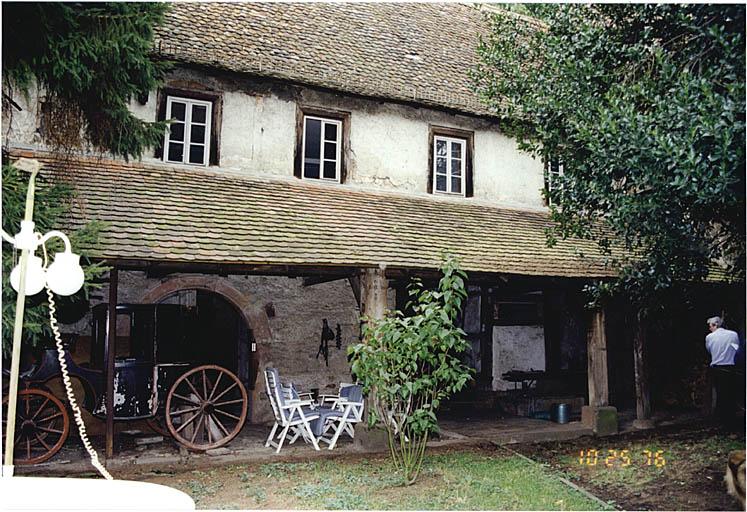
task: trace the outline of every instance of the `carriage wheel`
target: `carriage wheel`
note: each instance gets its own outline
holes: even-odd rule
[[[48,392],[40,389],[26,389],[19,392],[17,397],[14,451],[14,463],[18,465],[36,464],[47,460],[57,453],[65,442],[69,432],[69,417],[67,411],[61,401]],[[8,397],[3,398],[3,446],[5,445],[7,418],[7,407]]]
[[[246,389],[236,376],[226,369],[216,365],[205,365],[193,369],[178,378],[168,392],[166,404],[166,425],[170,433],[178,442],[191,449],[202,451],[225,445],[239,433],[246,419],[248,401]]]
[[[158,414],[152,418],[147,418],[146,422],[150,429],[156,433],[163,436],[170,436],[171,434],[166,426],[166,422],[165,417],[161,414]],[[159,411],[161,413],[164,411]]]

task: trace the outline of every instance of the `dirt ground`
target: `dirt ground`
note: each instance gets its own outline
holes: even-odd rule
[[[618,508],[626,510],[740,510],[738,503],[727,494],[723,479],[729,450],[745,448],[745,435],[725,432],[717,428],[705,426],[691,426],[647,433],[640,432],[609,438],[585,438],[559,443],[525,444],[511,447],[518,452],[561,471],[572,481]]]

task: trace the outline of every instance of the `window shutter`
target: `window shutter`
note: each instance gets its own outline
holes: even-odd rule
[[[211,123],[210,138],[210,152],[208,158],[208,165],[219,165],[219,148],[220,126],[222,122],[222,102],[220,97],[212,102],[211,117],[209,121]]]
[[[157,95],[158,100],[157,113],[156,120],[160,122],[165,120],[167,100],[167,94],[163,91],[159,91],[158,96]],[[160,141],[155,148],[154,157],[162,160],[164,155],[164,149],[163,145],[164,137],[162,137]]]
[[[465,197],[473,197],[473,171],[472,162],[470,158],[466,170],[465,182],[466,180],[465,187]]]

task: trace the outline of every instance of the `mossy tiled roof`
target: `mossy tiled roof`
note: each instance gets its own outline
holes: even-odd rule
[[[462,3],[374,3],[340,2],[283,3],[251,2],[230,3],[210,2],[172,2],[163,25],[156,29],[156,46],[158,53],[172,60],[242,73],[278,78],[355,94],[412,102],[481,115],[492,114],[471,90],[469,71],[477,62],[478,37],[490,30],[486,12]]]
[[[439,266],[441,251],[448,248],[459,256],[466,271],[544,276],[587,277],[611,275],[596,255],[593,242],[562,242],[553,248],[546,247],[544,229],[550,222],[546,213],[499,208],[465,199],[461,200],[356,189],[350,186],[311,183],[290,177],[286,179],[266,179],[226,172],[217,168],[201,169],[88,158],[68,162],[66,174],[74,180],[81,206],[74,208],[73,225],[95,219],[108,222],[94,255],[102,258],[172,262],[190,262],[256,265],[375,266],[383,264],[390,268],[433,269]],[[14,150],[13,155],[40,159],[48,172],[61,166],[47,154]],[[581,260],[574,249],[579,248],[588,256]]]

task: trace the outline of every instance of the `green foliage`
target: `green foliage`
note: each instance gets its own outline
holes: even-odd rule
[[[115,3],[7,2],[2,4],[3,26],[3,57],[4,87],[10,91],[16,89],[28,95],[32,86],[39,85],[46,97],[47,114],[54,124],[45,132],[56,146],[67,148],[82,144],[80,133],[95,149],[126,157],[139,157],[145,149],[161,142],[166,124],[144,122],[133,115],[127,108],[131,99],[156,88],[166,68],[166,63],[152,60],[154,26],[161,22],[168,3]]]
[[[53,229],[61,229],[60,223],[66,214],[73,206],[74,193],[71,187],[65,183],[47,180],[40,176],[37,180],[34,214],[33,218],[38,232],[45,233]],[[12,236],[18,232],[23,218],[29,175],[10,165],[4,165],[2,172],[2,228]],[[96,279],[109,269],[100,263],[90,265],[82,248],[94,247],[103,226],[101,222],[90,222],[79,230],[68,233],[74,252],[80,254],[86,280],[83,290],[70,297],[55,297],[59,312],[76,301],[87,300],[89,290],[97,287]],[[49,346],[52,342],[46,293],[43,291],[35,296],[27,297],[24,317],[23,342],[25,346]],[[8,243],[2,243],[2,347],[4,355],[8,355],[11,347],[17,294],[12,288],[9,281],[10,272],[17,263],[20,253],[15,251]],[[55,238],[46,244],[50,259],[64,248],[62,242]],[[42,257],[41,247],[35,255]]]
[[[597,300],[624,290],[641,309],[647,309],[665,293],[672,293],[682,283],[704,280],[714,260],[729,263],[727,275],[736,280],[744,280],[745,242],[745,9],[743,5],[686,5],[664,4],[597,5],[565,4],[543,12],[541,26],[506,12],[492,16],[492,31],[479,45],[480,62],[473,73],[474,86],[484,101],[507,120],[505,128],[520,141],[520,147],[543,159],[560,158],[566,173],[548,195],[555,224],[548,234],[548,242],[572,236],[596,240],[611,266],[619,270],[619,279],[590,289]]]
[[[468,349],[465,333],[454,324],[466,296],[465,283],[466,276],[453,256],[445,256],[441,270],[443,275],[436,290],[426,290],[418,280],[409,288],[411,317],[397,310],[380,320],[367,319],[363,329],[363,342],[350,347],[352,373],[363,386],[372,404],[370,422],[372,427],[377,421],[382,423],[388,434],[390,451],[395,465],[403,470],[408,483],[413,483],[419,474],[428,435],[438,430],[436,412],[441,401],[462,389],[471,377],[469,368],[463,364],[459,356]]]

